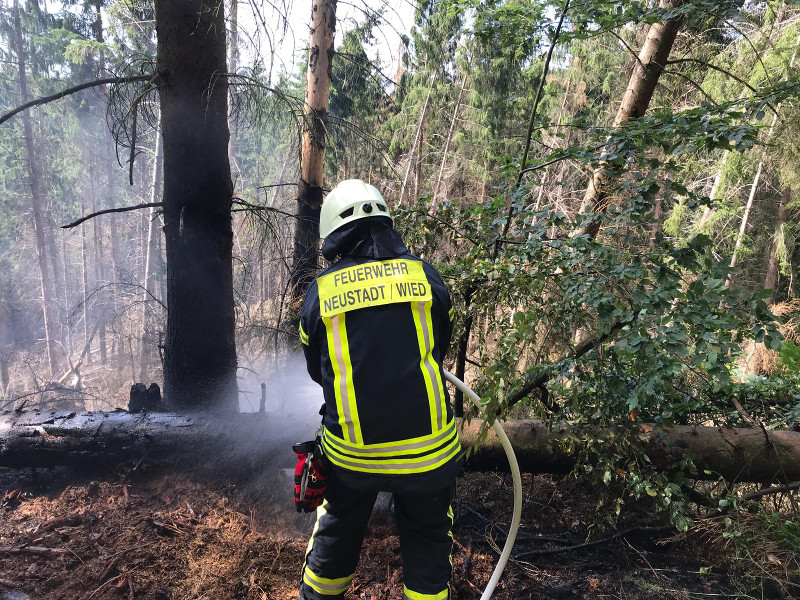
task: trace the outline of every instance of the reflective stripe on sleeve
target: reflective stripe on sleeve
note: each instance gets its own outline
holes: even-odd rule
[[[299,325],[299,336],[302,343],[307,346],[309,345],[309,337],[303,329],[302,320]]]
[[[449,316],[449,320],[452,321],[454,320],[454,309],[451,307],[448,314]]]

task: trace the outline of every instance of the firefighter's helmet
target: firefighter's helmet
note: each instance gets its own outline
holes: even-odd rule
[[[327,196],[322,205],[320,216],[320,237],[324,238],[337,229],[350,222],[370,217],[386,217],[391,219],[388,207],[380,192],[373,186],[358,179],[342,180]]]

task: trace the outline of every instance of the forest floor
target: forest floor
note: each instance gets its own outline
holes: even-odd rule
[[[143,467],[94,480],[61,470],[13,471],[0,469],[0,599],[63,600],[139,599],[156,600],[213,599],[296,600],[298,579],[313,518],[295,515],[290,505],[290,480],[281,474],[270,489],[260,494],[251,489]],[[651,535],[639,533],[594,546],[515,561],[507,569],[495,598],[499,600],[542,598],[672,599],[774,597],[762,590],[743,595],[734,577],[719,564],[710,565],[711,547],[697,540],[682,539],[661,543]],[[488,581],[510,520],[512,495],[509,477],[493,474],[469,474],[461,480],[455,507],[453,599],[477,599]],[[524,477],[525,508],[521,535],[515,553],[541,549],[554,549],[583,543],[586,533],[579,523],[591,512],[595,501],[581,483],[546,476]],[[391,512],[385,509],[374,512],[349,599],[399,600],[403,594],[398,538],[391,522]]]

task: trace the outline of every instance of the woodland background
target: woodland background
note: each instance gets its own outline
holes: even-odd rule
[[[798,52],[800,7],[784,1],[539,2],[534,0],[429,0],[417,2],[411,35],[403,35],[398,72],[386,74],[373,54],[377,35],[394,24],[392,6],[356,5],[363,18],[339,28],[328,77],[331,91],[325,112],[310,110],[307,65],[291,71],[274,59],[276,46],[287,32],[288,5],[235,1],[202,9],[224,13],[224,68],[213,72],[224,84],[232,192],[223,212],[232,218],[231,314],[236,345],[223,350],[240,379],[278,371],[297,342],[293,325],[304,286],[318,265],[310,188],[330,189],[341,178],[362,178],[382,190],[412,251],[437,264],[451,291],[456,309],[454,343],[445,366],[477,387],[495,414],[568,424],[582,459],[575,475],[597,484],[597,511],[591,525],[599,531],[616,523],[627,503],[647,503],[683,532],[694,526],[701,508],[728,513],[715,531],[736,556],[778,573],[787,590],[797,588],[799,540],[797,485],[776,469],[774,493],[751,496],[759,489],[696,471],[690,455],[667,469],[655,466],[636,443],[640,422],[662,427],[691,424],[798,431],[800,424],[800,301],[796,298],[800,177]],[[187,315],[206,298],[168,292],[163,177],[181,168],[165,164],[161,129],[185,126],[173,118],[162,125],[156,58],[156,6],[146,0],[86,1],[4,0],[0,5],[0,112],[69,89],[65,96],[0,120],[0,409],[79,408],[108,411],[125,404],[131,383],[169,380],[167,309]],[[258,390],[228,383],[206,403],[234,401],[243,411],[255,410]],[[195,126],[191,139],[201,146],[224,138]],[[767,539],[778,566],[751,549]],[[741,498],[766,499],[746,515],[738,511]],[[317,146],[319,169],[311,180],[309,144]],[[255,28],[239,27],[242,13]],[[613,441],[598,430],[614,427]],[[214,340],[202,349],[216,353]]]

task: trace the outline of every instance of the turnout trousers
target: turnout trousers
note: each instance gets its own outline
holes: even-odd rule
[[[350,488],[333,474],[331,478],[325,501],[317,510],[317,519],[309,542],[302,574],[301,597],[307,600],[336,600],[343,599],[355,573],[365,532],[378,492]],[[452,503],[455,492],[455,480],[436,493],[393,493],[395,516],[399,534],[404,584],[404,600],[448,600],[452,565],[452,530],[453,518]]]

